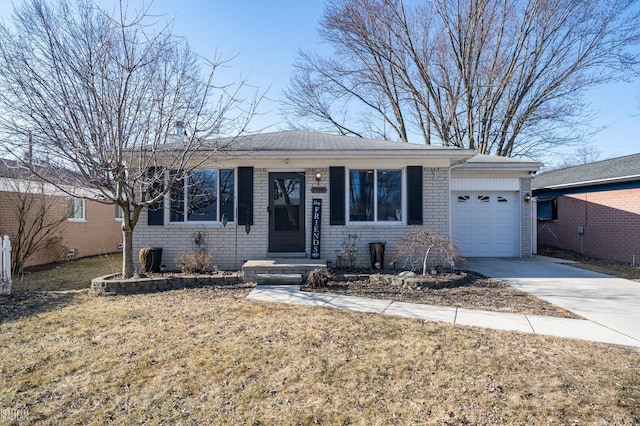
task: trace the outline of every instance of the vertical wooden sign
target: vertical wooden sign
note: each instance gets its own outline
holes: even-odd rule
[[[321,215],[322,199],[312,199],[312,215],[311,238],[311,259],[319,259],[320,257],[321,224]]]

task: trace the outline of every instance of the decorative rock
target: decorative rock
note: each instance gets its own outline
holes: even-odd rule
[[[403,271],[399,273],[398,276],[404,278],[410,277],[414,277],[417,275],[412,271]]]

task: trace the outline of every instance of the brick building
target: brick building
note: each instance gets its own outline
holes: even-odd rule
[[[573,251],[586,256],[634,264],[638,264],[640,255],[640,154],[626,156],[572,167],[540,174],[533,179],[533,193],[537,200],[537,234],[538,244],[551,246]]]
[[[457,245],[461,255],[467,257],[531,257],[531,174],[539,169],[538,163],[525,160],[478,155],[471,150],[366,139],[299,131],[286,131],[247,136],[231,141],[214,141],[193,159],[202,164],[180,184],[174,187],[163,203],[142,212],[134,233],[134,252],[145,246],[163,248],[163,262],[169,270],[176,267],[174,261],[181,251],[204,249],[213,254],[213,263],[223,269],[239,268],[243,261],[281,257],[295,257],[338,261],[337,254],[347,245],[353,244],[358,253],[356,266],[365,267],[370,263],[369,242],[386,242],[386,253],[393,253],[402,237],[409,231],[422,227],[450,237]],[[231,148],[214,155],[217,143]]]
[[[30,178],[26,170],[18,168],[15,162],[7,160],[0,160],[0,236],[7,235],[14,241],[19,228],[20,215],[22,215],[28,229],[33,229],[32,225],[36,221],[42,219],[44,223],[56,223],[56,231],[49,236],[62,238],[48,238],[46,247],[34,254],[28,261],[26,266],[34,266],[50,263],[65,258],[83,257],[116,252],[122,240],[121,222],[117,217],[117,212],[114,206],[78,199],[72,199],[56,190],[53,186]],[[40,209],[44,209],[45,213],[41,216]]]

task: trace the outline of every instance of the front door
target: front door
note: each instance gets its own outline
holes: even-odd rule
[[[269,173],[269,252],[305,252],[305,231],[304,208],[305,204],[304,195],[305,181],[303,173],[277,172],[279,173]]]

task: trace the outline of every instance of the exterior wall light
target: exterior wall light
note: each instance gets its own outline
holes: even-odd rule
[[[322,172],[318,171],[316,171],[315,174],[315,178],[319,186],[319,184],[323,176]]]
[[[528,203],[530,202],[532,197],[531,194],[527,193],[524,196],[524,200],[527,204]]]

